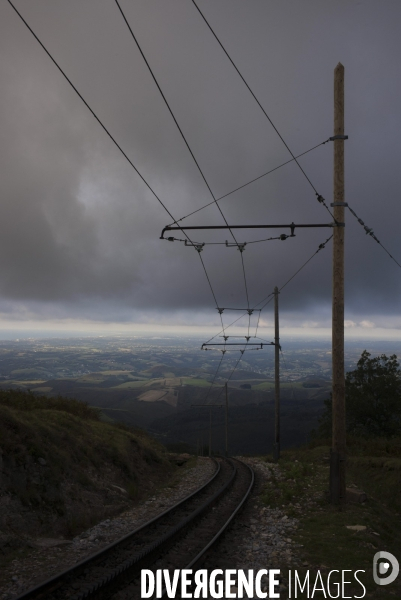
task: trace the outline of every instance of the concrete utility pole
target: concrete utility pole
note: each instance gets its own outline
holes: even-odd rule
[[[344,505],[346,500],[345,479],[346,437],[345,404],[344,342],[344,236],[345,232],[344,213],[344,207],[348,205],[344,201],[344,139],[347,139],[344,135],[344,66],[339,62],[334,72],[334,201],[331,205],[334,209],[334,219],[338,224],[333,231],[333,260],[332,305],[332,420],[333,424],[331,457],[330,464],[330,498],[332,503]]]
[[[280,386],[279,353],[280,349],[279,340],[279,323],[278,300],[278,293],[279,295],[278,287],[274,287],[274,303],[275,325],[275,336],[274,340],[275,346],[275,439],[273,455],[274,460],[278,461],[280,457]]]

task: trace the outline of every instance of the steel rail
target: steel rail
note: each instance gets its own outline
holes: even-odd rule
[[[110,552],[127,544],[139,533],[165,516],[181,506],[192,498],[199,494],[214,481],[221,471],[220,463],[213,459],[215,463],[216,469],[212,477],[204,484],[196,490],[179,501],[172,506],[123,537],[99,551],[89,556],[72,567],[59,573],[51,578],[32,588],[15,598],[15,600],[33,600],[37,598],[44,598],[49,594],[54,592],[69,579],[77,577],[89,566],[107,557]],[[84,596],[89,598],[89,595]]]
[[[247,468],[251,475],[251,481],[248,487],[246,492],[230,516],[225,522],[219,530],[205,547],[183,568],[187,569],[191,569],[204,558],[205,555],[212,546],[218,541],[225,531],[242,507],[245,502],[248,498],[251,491],[253,487],[254,483],[255,476],[252,467],[241,461],[237,459],[230,459],[236,461]],[[162,591],[162,597],[166,597],[167,591],[165,587]]]
[[[231,463],[233,468],[231,475],[227,482],[223,485],[209,498],[198,508],[165,533],[152,542],[141,551],[121,563],[100,579],[85,586],[81,591],[76,594],[71,596],[68,600],[84,600],[88,598],[92,600],[103,600],[109,597],[117,591],[124,584],[123,579],[128,584],[137,576],[129,573],[134,567],[139,570],[139,566],[147,566],[160,556],[160,552],[163,546],[170,547],[179,533],[183,532],[187,527],[206,512],[216,501],[231,485],[234,480],[237,471],[235,466]],[[156,551],[156,556],[152,558],[152,554]]]
[[[243,465],[245,465],[251,474],[251,481],[245,494],[231,515],[223,525],[219,531],[207,545],[185,568],[188,569],[192,568],[204,555],[210,548],[221,536],[234,518],[242,507],[249,495],[253,487],[255,478],[253,469],[248,465],[237,459],[231,459],[235,460]]]

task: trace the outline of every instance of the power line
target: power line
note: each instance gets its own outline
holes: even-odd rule
[[[284,289],[300,271],[311,261],[313,257],[321,251],[331,239],[334,236],[331,236],[325,240],[325,242],[321,243],[318,248],[304,264],[285,282],[281,288],[279,288],[279,292]],[[272,292],[257,304],[253,308],[254,311],[261,303],[265,302],[260,310],[263,310],[271,301],[273,299],[274,293]],[[232,326],[245,316],[245,313],[224,328],[226,330]],[[206,344],[210,342],[222,333],[220,330],[216,335],[209,339]],[[259,320],[258,321],[257,328],[259,327]],[[260,317],[260,313],[259,313],[259,319]]]
[[[245,187],[268,175],[286,165],[292,162],[296,159],[308,153],[322,145],[323,145],[330,141],[330,138],[323,142],[296,156],[296,157],[289,160],[274,168],[263,174],[240,186],[218,198],[216,198],[215,202],[218,202],[223,199]],[[173,221],[176,224],[193,215],[214,204],[214,201],[212,201],[183,217],[177,221]]]
[[[287,144],[258,99],[241,73],[231,57],[214,31],[194,0],[191,0],[220,46],[252,96],[275,131],[291,155],[293,160],[294,160],[314,191],[319,202],[323,204],[329,213],[332,214],[325,202],[323,197],[317,192],[317,190],[299,163]]]
[[[78,90],[55,59],[48,50],[10,0],[7,0],[10,5],[37,41],[72,88],[88,109],[124,157],[139,176],[166,212],[173,220],[175,222],[174,217],[159,197],[122,148],[91,107]],[[217,307],[218,305],[206,268],[201,257],[200,257],[202,265],[214,299]],[[188,235],[180,228],[182,232],[189,242],[194,245]]]
[[[324,249],[327,243],[332,239],[333,235],[330,236],[330,237],[326,239],[326,241],[320,244],[318,248],[306,262],[287,280],[281,288],[279,288],[279,292],[281,292],[304,267],[311,261],[313,257],[317,254],[323,249]],[[270,303],[273,297],[273,293],[267,297],[271,296],[269,300],[262,306],[262,310],[268,303]]]
[[[318,248],[306,262],[284,283],[279,290],[280,293],[304,267],[311,261],[313,257],[321,251],[331,239],[334,236],[332,235],[324,242],[320,244]],[[260,304],[267,300],[260,310],[255,335],[254,337],[256,338],[257,328],[258,330],[261,312],[271,301],[274,297],[274,293],[270,293],[266,298],[257,304],[254,308],[255,308]],[[236,365],[227,382],[229,381],[238,365],[245,351],[245,348],[241,353],[240,357]],[[246,314],[242,315],[232,323],[224,328],[226,330],[233,325],[242,318]],[[225,331],[221,331],[213,337],[204,344],[205,346],[209,343],[219,335],[223,332],[225,335]],[[246,346],[249,342],[249,339],[247,338]],[[248,327],[248,337],[249,335],[249,325]],[[218,397],[219,398],[221,394],[221,391]]]
[[[348,205],[348,208],[353,215],[364,229],[367,235],[368,235],[374,239],[383,249],[394,262],[401,268],[401,264],[397,261],[383,245],[378,239],[375,235],[372,229],[366,226],[364,222],[359,218],[352,208]]]
[[[217,202],[214,194],[198,162],[182,130],[164,94],[148,61],[145,56],[143,51],[118,1],[119,0],[114,0],[123,18],[140,53],[167,107],[181,136],[203,179],[221,215],[227,226],[229,225],[220,207]],[[230,233],[237,244],[236,238],[230,229]]]
[[[211,384],[206,395],[206,397],[204,401],[206,404],[207,399],[208,399],[218,373],[223,360],[225,355],[225,350],[222,351],[222,356],[220,360],[219,364],[215,373]]]
[[[244,350],[240,351],[240,356],[230,375],[226,381],[227,385],[228,383],[232,377],[238,366],[243,357],[243,355],[246,350],[246,347]],[[222,392],[225,388],[225,386],[223,386],[220,391],[219,396],[218,394],[217,400],[219,399],[222,393]]]
[[[216,296],[213,289],[210,279],[208,274],[203,260],[201,255],[199,251],[198,250],[199,257],[203,268],[212,294],[217,308],[219,307]],[[219,310],[222,328],[224,332],[225,329],[222,317],[222,315]]]
[[[122,148],[91,107],[78,90],[63,70],[32,29],[27,22],[13,4],[11,0],[7,0],[10,5],[49,57],[63,76],[85,105],[106,133],[131,166],[164,209],[170,217],[174,219],[173,216],[159,197]]]
[[[142,57],[166,106],[169,111],[178,130],[205,183],[219,211],[237,246],[239,247],[238,243],[231,229],[221,208],[217,202],[214,194],[196,158],[182,129],[179,124],[177,119],[149,63],[123,11],[118,0],[115,0],[115,2]],[[246,294],[248,298],[247,286],[244,266],[242,261]],[[211,286],[210,281],[208,276],[209,285]],[[212,291],[214,298],[215,298],[214,292]],[[202,258],[201,261],[203,265]]]

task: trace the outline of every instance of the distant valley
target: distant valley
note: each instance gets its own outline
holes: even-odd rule
[[[35,393],[77,398],[101,409],[104,419],[120,421],[132,426],[146,429],[166,445],[188,445],[194,448],[207,447],[209,432],[209,408],[190,406],[194,404],[225,404],[224,382],[228,379],[229,429],[229,449],[231,453],[266,453],[271,451],[274,431],[274,356],[270,347],[258,352],[246,351],[233,374],[233,368],[238,362],[238,352],[227,354],[222,362],[220,351],[200,351],[201,341],[176,338],[166,339],[115,338],[92,338],[12,341],[0,343],[0,386],[4,389],[20,387],[31,390]],[[284,344],[281,359],[281,415],[282,447],[304,444],[317,421],[330,390],[330,371],[331,355],[329,342],[315,341],[291,341]],[[214,408],[212,412],[212,446],[215,451],[224,452],[225,408]],[[347,368],[354,368],[364,346],[354,343],[347,351]],[[379,348],[373,352],[386,351]]]

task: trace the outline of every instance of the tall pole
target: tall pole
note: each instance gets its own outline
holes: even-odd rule
[[[212,441],[212,409],[210,409],[210,418],[209,435],[209,457],[211,457]]]
[[[222,404],[218,405],[204,404],[193,404],[190,406],[195,407],[201,407],[208,408],[210,412],[209,423],[209,457],[211,457],[212,451],[212,409],[215,408],[222,408]],[[202,435],[202,443],[203,441],[203,433]]]
[[[331,457],[330,464],[330,496],[332,504],[345,505],[345,468],[346,446],[345,397],[344,348],[344,212],[344,157],[344,66],[339,62],[334,71],[334,201],[332,205],[334,209],[334,218],[338,225],[333,228],[333,255],[332,308],[332,420],[333,424]]]
[[[275,344],[275,439],[273,457],[276,462],[280,457],[280,385],[279,374],[280,376],[279,367],[279,352],[280,348],[279,341],[279,323],[278,300],[278,296],[279,292],[277,286],[274,289],[274,310],[275,332],[275,336],[274,340]]]
[[[225,383],[225,455],[227,458],[228,454],[228,385],[226,381]]]

